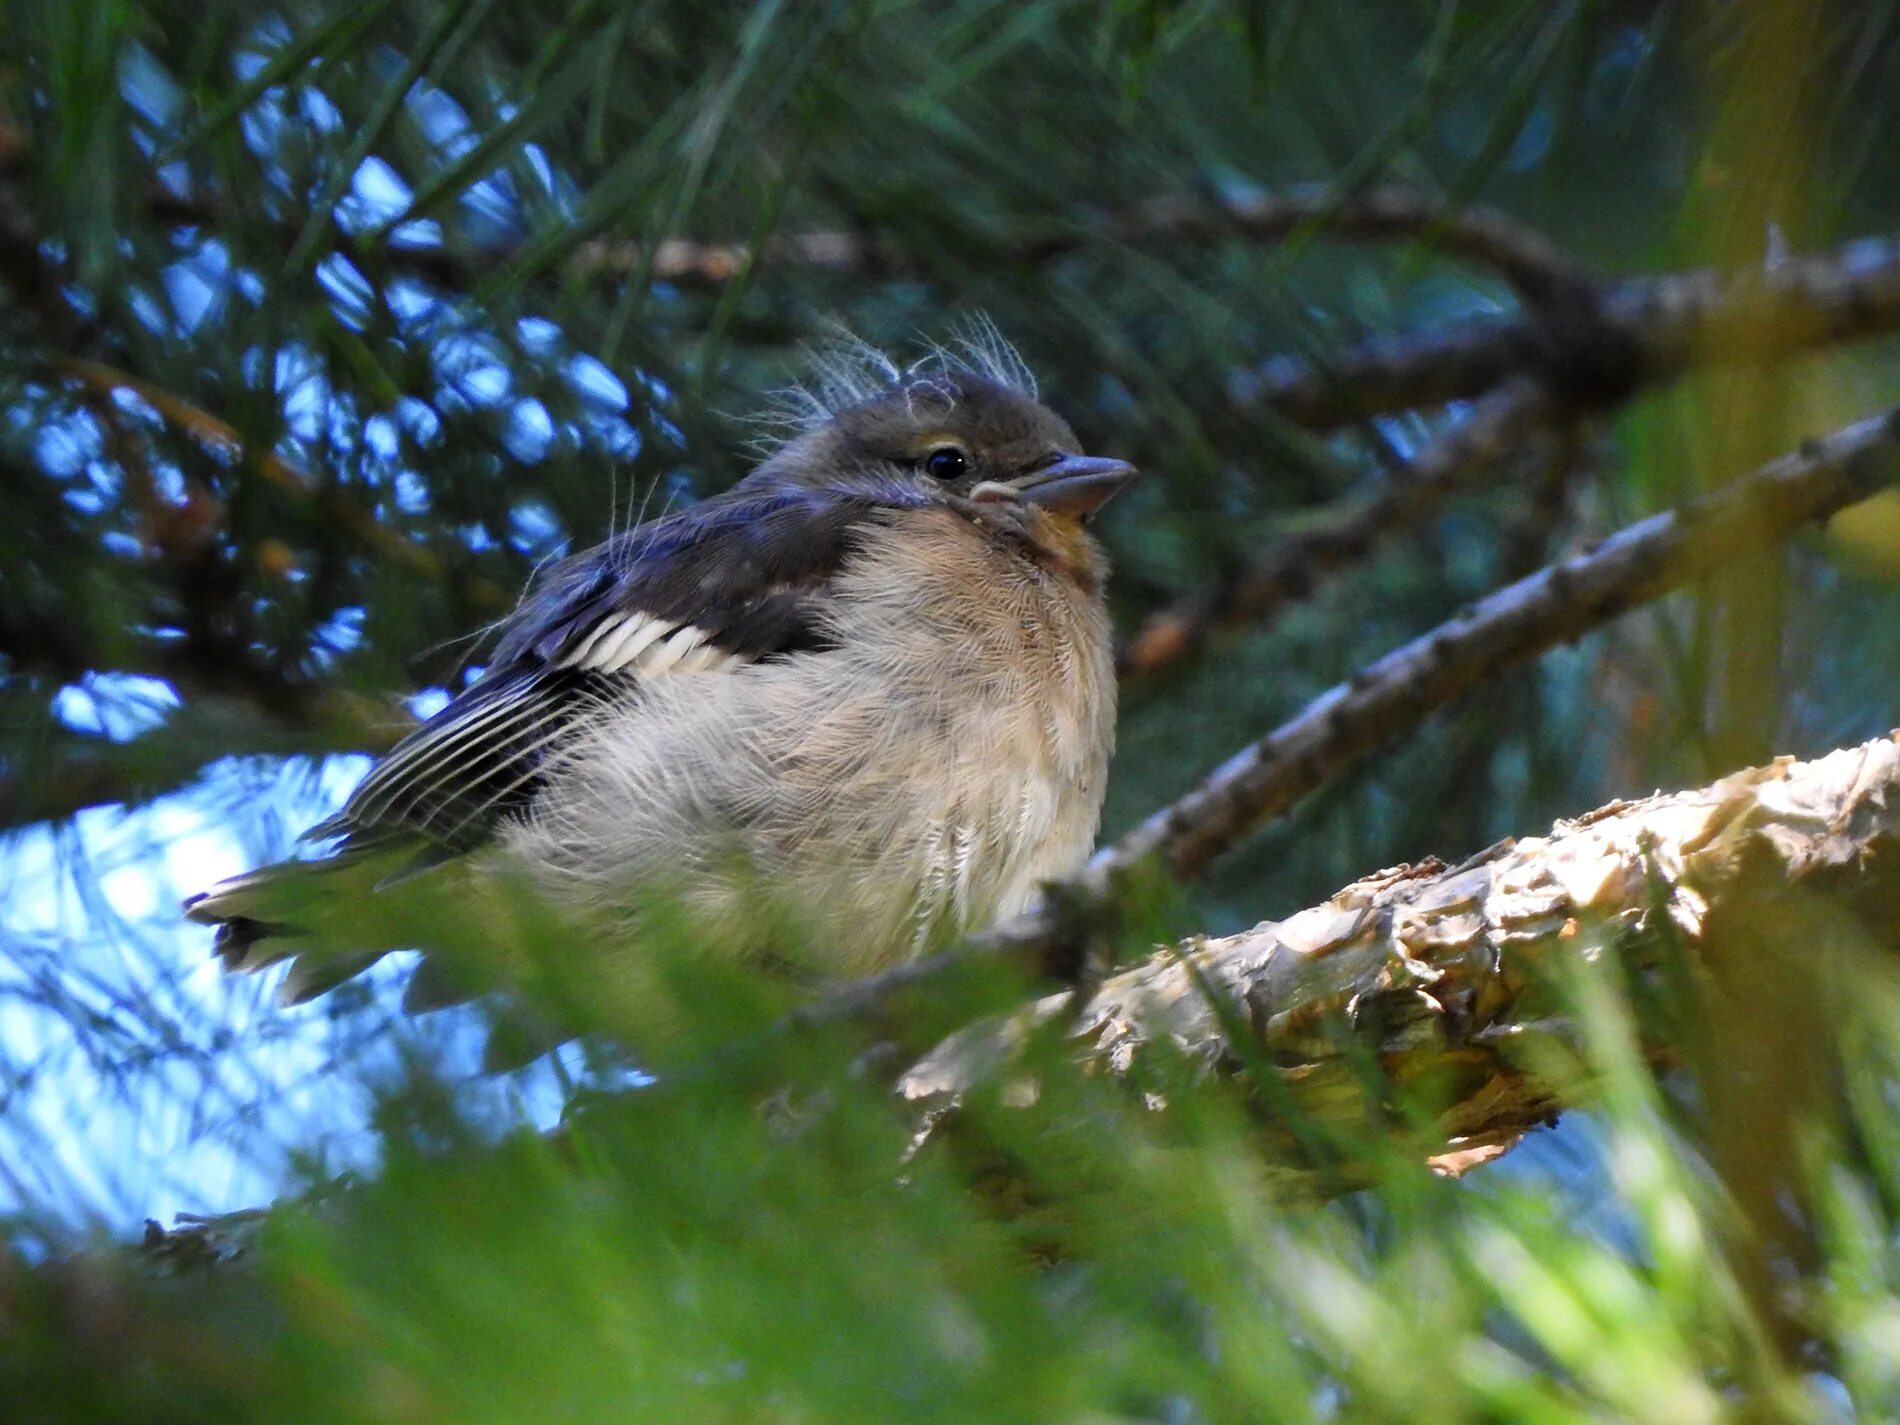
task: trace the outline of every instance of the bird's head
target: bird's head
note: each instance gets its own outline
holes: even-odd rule
[[[1040,513],[1066,522],[1085,520],[1134,479],[1136,468],[1122,461],[1082,454],[1072,429],[1029,392],[992,371],[945,361],[930,369],[897,372],[882,386],[826,408],[760,468],[755,479],[814,487],[873,484],[919,499],[990,508],[999,516]]]

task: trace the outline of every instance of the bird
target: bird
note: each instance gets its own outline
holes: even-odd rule
[[[423,881],[449,876],[447,895],[492,905],[530,894],[582,930],[571,941],[588,977],[626,996],[652,990],[646,946],[657,896],[678,909],[703,953],[774,964],[788,938],[802,947],[793,966],[834,981],[886,968],[1030,907],[1043,884],[1077,868],[1095,843],[1115,736],[1116,693],[1104,556],[1088,525],[1138,474],[1127,461],[1083,453],[1071,428],[1042,402],[1024,359],[988,324],[904,367],[862,342],[819,354],[814,375],[778,404],[780,438],[743,480],[718,495],[640,523],[546,569],[497,628],[480,675],[377,762],[338,810],[304,834],[326,852],[232,877],[184,903],[189,919],[216,927],[214,946],[227,971],[246,972],[292,960],[280,998],[307,1000],[362,970],[413,930],[402,920],[377,944],[365,908]],[[409,982],[404,1006],[419,1011],[475,996],[465,970],[426,956]],[[339,954],[336,941],[354,934],[371,942]]]

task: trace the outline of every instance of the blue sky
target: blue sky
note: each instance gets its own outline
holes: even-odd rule
[[[406,1055],[415,1055],[471,1089],[499,1123],[552,1121],[560,1106],[557,1076],[546,1064],[498,1081],[478,1076],[479,1028],[468,1011],[408,1019],[393,1009],[408,956],[393,957],[366,977],[367,990],[297,1007],[279,1006],[272,992],[277,976],[227,977],[210,951],[211,930],[184,922],[177,909],[184,894],[291,850],[298,830],[337,804],[367,765],[366,757],[338,757],[317,764],[249,759],[215,764],[196,787],[137,809],[93,808],[62,828],[31,828],[6,839],[0,861],[0,1215],[49,1215],[57,1221],[127,1233],[143,1218],[227,1211],[265,1203],[309,1176],[371,1166],[375,1141],[364,1125],[371,1086],[391,1080]]]

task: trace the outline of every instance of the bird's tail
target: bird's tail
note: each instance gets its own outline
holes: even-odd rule
[[[254,973],[288,961],[291,967],[277,993],[286,1004],[306,1001],[363,971],[397,946],[345,951],[333,947],[351,942],[346,915],[358,897],[372,893],[385,867],[366,856],[345,855],[324,860],[282,862],[231,877],[184,901],[183,910],[188,920],[215,927],[213,948],[227,973]]]
[[[215,927],[213,949],[227,973],[247,973],[260,970],[280,961],[287,953],[273,937],[275,931],[282,929],[252,912],[264,910],[271,882],[283,869],[274,865],[232,877],[186,899],[182,911],[191,921]]]
[[[291,1004],[306,1002],[362,972],[390,951],[414,946],[419,925],[416,911],[404,916],[397,907],[410,896],[384,897],[376,893],[415,874],[424,861],[408,846],[391,855],[352,849],[322,860],[282,862],[232,877],[185,901],[183,909],[189,920],[215,927],[214,949],[228,973],[252,973],[288,962],[289,969],[277,992],[281,1001]],[[491,1005],[483,1068],[498,1074],[523,1067],[569,1038],[571,1034],[529,1006],[518,1004]],[[404,993],[404,1009],[419,1013],[477,1000],[492,986],[485,976],[463,962],[431,955],[419,962]],[[470,892],[452,871],[417,889],[449,897],[466,911]]]

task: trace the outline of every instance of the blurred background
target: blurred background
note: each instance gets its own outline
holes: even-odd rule
[[[479,1076],[468,1022],[398,1015],[396,962],[308,1007],[278,1008],[268,982],[223,980],[177,901],[223,875],[284,854],[397,736],[480,668],[479,638],[548,559],[743,476],[761,412],[840,328],[905,358],[985,313],[1021,351],[1086,446],[1151,472],[1102,522],[1128,667],[1105,837],[1122,831],[1352,671],[1502,584],[1900,398],[1900,349],[1878,340],[1741,369],[1711,365],[1567,421],[1256,617],[1169,644],[1259,563],[1406,477],[1409,461],[1472,414],[1465,401],[1386,411],[1344,389],[1333,415],[1310,419],[1265,395],[1295,366],[1325,375],[1361,346],[1518,317],[1510,276],[1434,238],[1347,242],[1317,215],[1268,239],[1230,214],[1263,194],[1401,185],[1458,211],[1494,208],[1606,278],[1757,267],[1900,227],[1900,13],[1883,0],[1392,0],[1348,6],[1285,0],[360,1],[9,0],[0,91],[0,1221],[29,1259],[157,1217],[255,1207],[310,1183],[388,1168],[387,1105],[425,1074],[483,1132],[556,1121],[592,1072],[575,1051],[503,1080]],[[1166,933],[1222,932],[1295,911],[1378,866],[1468,853],[1610,799],[1864,740],[1900,723],[1900,501],[1889,496],[1492,682],[1261,830],[1168,908]],[[1627,1221],[1602,1199],[1608,1129],[1577,1115],[1494,1171],[1555,1219]],[[1291,1363],[1254,1383],[1321,1416],[1399,1409],[1365,1384]],[[977,1296],[930,1324],[891,1324],[890,1358],[1043,1308]],[[1124,1418],[1224,1419],[1207,1397],[1156,1382]],[[1084,1419],[1083,1400],[1025,1385],[1018,1404]],[[1503,1387],[1482,1406],[1447,1397],[1446,1418],[1514,1418]],[[1049,1349],[1077,1371],[1118,1340],[1112,1332]],[[1477,1322],[1493,1304],[1468,1271],[1445,1269]],[[1809,1399],[1851,1413],[1847,1371]],[[1144,218],[1161,202],[1192,219],[1165,231]],[[983,1367],[1049,1383],[1017,1355]],[[1321,1234],[1397,1231],[1327,1218]]]

